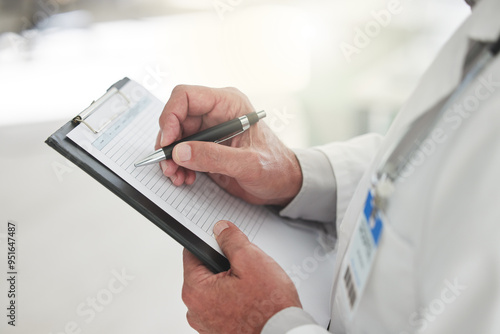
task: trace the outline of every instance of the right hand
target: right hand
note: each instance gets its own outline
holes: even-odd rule
[[[253,204],[286,205],[296,196],[302,186],[302,172],[295,154],[283,144],[262,120],[243,133],[221,144],[205,142],[183,142],[174,147],[172,160],[162,161],[161,165],[164,175],[170,178],[175,185],[192,184],[196,177],[195,171],[206,172],[218,184],[228,192]],[[247,97],[235,88],[216,89],[207,87],[182,85],[175,87],[160,117],[160,130],[156,145],[157,149],[168,145],[177,140],[218,124],[255,111]]]

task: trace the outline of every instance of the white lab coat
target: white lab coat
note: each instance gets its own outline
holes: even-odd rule
[[[471,15],[446,44],[432,65],[382,141],[378,136],[369,135],[344,143],[336,143],[297,153],[304,171],[304,185],[300,195],[281,213],[291,217],[301,217],[323,221],[336,220],[338,237],[336,266],[332,294],[330,331],[334,333],[500,333],[500,56],[496,58],[462,97],[460,101],[439,120],[430,137],[421,147],[420,152],[411,159],[408,169],[395,185],[395,191],[390,198],[382,237],[373,267],[358,308],[350,320],[347,314],[347,302],[342,296],[342,282],[339,271],[369,188],[372,175],[382,156],[412,121],[426,112],[430,112],[455,89],[461,80],[463,63],[469,47],[469,39],[493,43],[500,34],[500,0],[483,0],[475,6]],[[310,334],[328,332],[319,326],[301,309],[289,308],[280,312],[268,321],[262,333]],[[325,185],[321,180],[329,164],[331,175],[325,177]],[[332,198],[336,199],[336,206],[327,203]],[[315,166],[320,169],[321,173],[315,173]]]

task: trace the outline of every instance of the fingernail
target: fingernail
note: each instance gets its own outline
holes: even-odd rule
[[[220,221],[216,223],[213,229],[213,231],[216,237],[218,237],[221,233],[221,232],[229,227],[229,224],[226,222],[228,221]]]
[[[183,162],[188,161],[191,159],[191,149],[190,145],[182,143],[180,144],[178,144],[175,148],[175,152],[177,157],[179,161]]]
[[[164,175],[166,171],[168,167],[168,166],[167,162],[165,160],[161,160],[163,161],[160,161],[160,166],[162,170],[162,171]]]
[[[173,184],[177,178],[177,176],[175,174],[171,176],[170,175],[170,179]]]
[[[162,130],[160,137],[160,145],[163,146],[164,144],[163,136],[163,132]]]

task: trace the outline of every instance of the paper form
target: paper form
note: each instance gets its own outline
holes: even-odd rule
[[[214,238],[212,230],[216,222],[223,219],[234,222],[252,241],[264,220],[270,213],[263,207],[252,206],[226,193],[204,174],[198,172],[197,179],[194,185],[177,187],[173,185],[169,179],[164,177],[158,164],[135,168],[134,163],[154,149],[154,141],[159,130],[158,119],[163,107],[159,101],[145,91],[138,91],[130,95],[129,84],[122,89],[124,95],[135,96],[138,100],[133,107],[125,111],[121,110],[124,104],[119,102],[122,98],[119,94],[112,103],[116,108],[119,118],[114,122],[97,134],[92,133],[85,125],[79,126],[69,133],[68,137],[81,146],[112,170],[176,219],[184,224],[199,237],[222,254]],[[106,118],[99,120],[102,116],[98,110],[87,120],[96,124],[101,123],[112,117],[112,113],[104,113]],[[136,85],[134,89],[142,89]],[[90,118],[95,115],[94,119]]]
[[[332,258],[328,256],[315,256],[321,252],[314,233],[291,227],[281,218],[270,212],[265,207],[251,205],[229,194],[219,187],[205,174],[197,173],[196,182],[192,185],[174,186],[168,178],[164,176],[158,163],[137,168],[133,164],[152,151],[159,129],[158,120],[164,105],[156,98],[135,82],[131,81],[121,88],[119,94],[115,94],[85,120],[94,128],[103,128],[96,135],[85,124],[81,124],[71,131],[67,136],[135,188],[217,251],[222,254],[212,232],[215,223],[223,219],[233,222],[256,244],[272,257],[283,267],[296,283],[304,307],[308,306],[319,311],[310,313],[322,324],[329,321],[329,295],[325,300],[325,292],[329,292],[333,267]],[[318,281],[324,282],[319,286],[326,286],[324,291],[318,291]]]

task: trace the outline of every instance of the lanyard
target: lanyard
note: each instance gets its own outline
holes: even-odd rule
[[[382,159],[372,181],[375,188],[375,205],[380,209],[385,209],[387,198],[391,193],[393,188],[392,184],[402,173],[410,160],[410,157],[419,149],[420,144],[424,142],[446,111],[456,103],[475,79],[479,76],[487,65],[493,60],[500,50],[500,36],[497,41],[493,43],[474,42],[466,58],[464,68],[464,74],[460,83],[448,99],[438,105],[435,112],[431,112],[425,113],[418,118],[409,125],[406,131],[389,149]]]

